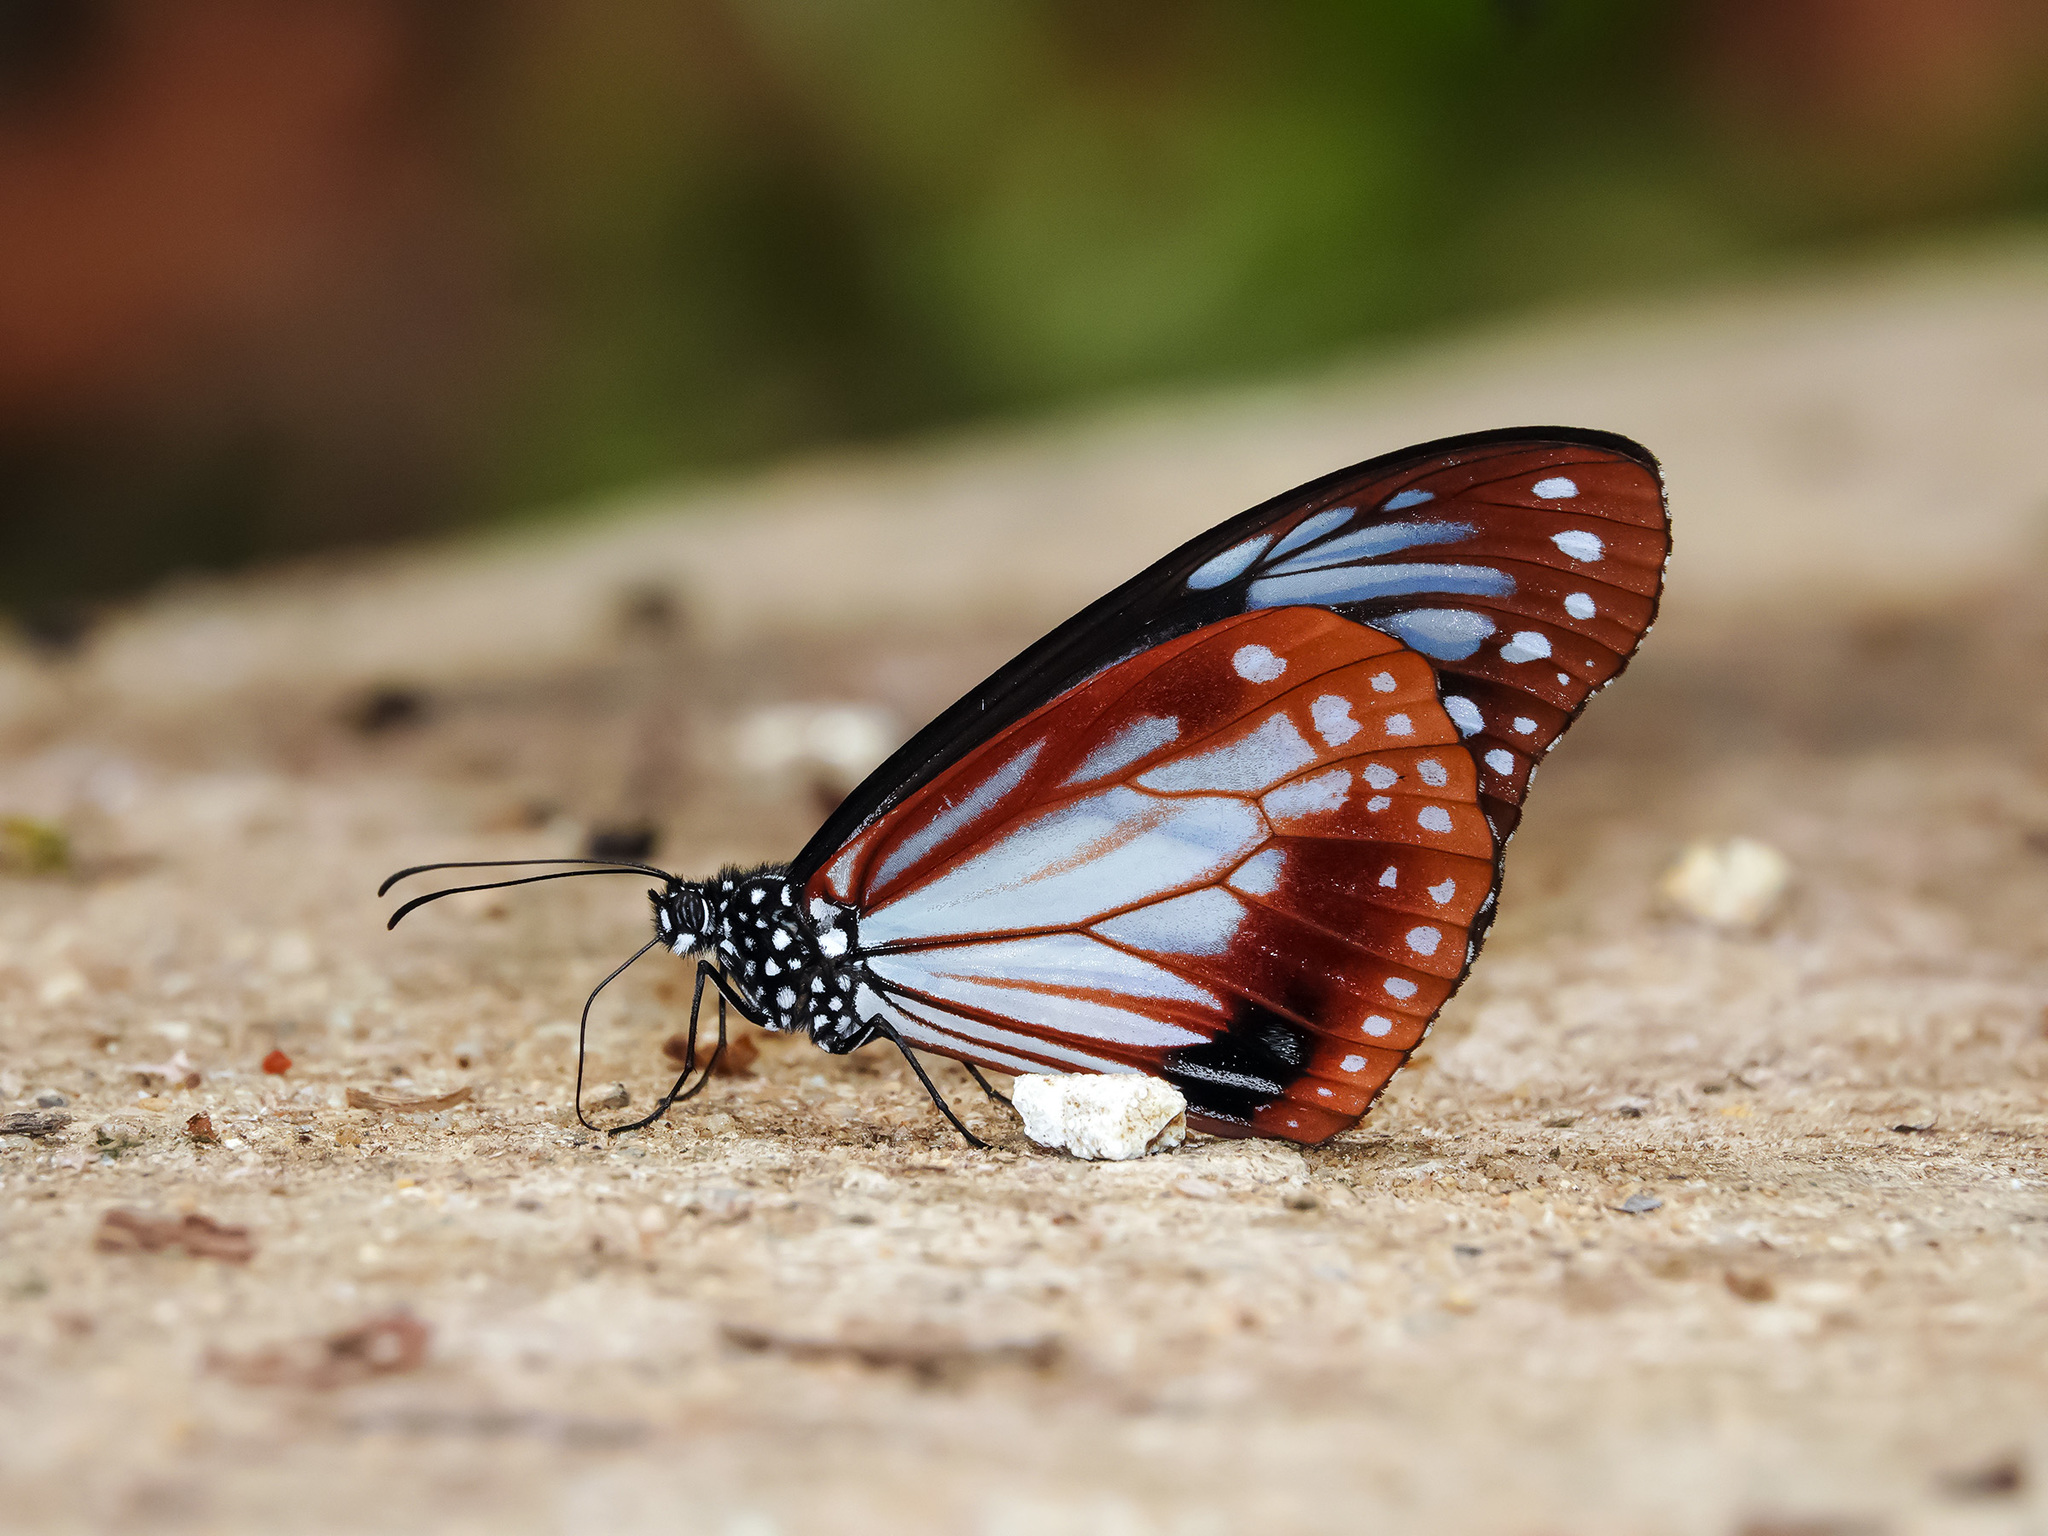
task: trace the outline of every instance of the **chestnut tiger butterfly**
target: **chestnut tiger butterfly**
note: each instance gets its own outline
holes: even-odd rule
[[[1576,429],[1526,427],[1442,440],[1369,460],[1274,498],[1188,542],[1036,642],[920,731],[840,804],[792,862],[687,881],[646,864],[590,859],[423,865],[394,876],[510,863],[578,866],[491,885],[620,872],[653,877],[654,937],[590,995],[655,946],[699,957],[684,1072],[643,1125],[702,1089],[725,1043],[725,1005],[771,1031],[803,1031],[833,1054],[884,1039],[900,1049],[942,1111],[971,1142],[913,1051],[957,1058],[992,1095],[980,1072],[1147,1072],[1179,1087],[1196,1129],[1316,1144],[1358,1122],[1467,974],[1493,916],[1504,856],[1535,767],[1596,692],[1623,671],[1655,616],[1670,542],[1658,463],[1626,438]],[[706,983],[717,998],[719,1044],[689,1086]]]

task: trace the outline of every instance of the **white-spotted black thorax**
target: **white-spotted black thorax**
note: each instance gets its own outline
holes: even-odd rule
[[[848,953],[854,948],[853,913],[824,902],[802,903],[781,866],[749,871],[728,870],[705,882],[683,882],[654,896],[656,934],[676,955],[709,954],[752,1008],[757,1023],[778,1033],[808,1029],[821,1047],[836,1052],[852,1049],[870,1033],[859,1018],[856,999],[866,978],[862,966]]]

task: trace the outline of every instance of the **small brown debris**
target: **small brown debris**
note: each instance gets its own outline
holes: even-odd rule
[[[101,1252],[156,1252],[179,1245],[191,1256],[217,1259],[231,1263],[248,1263],[256,1249],[247,1227],[223,1224],[195,1212],[179,1217],[154,1217],[126,1209],[115,1209],[104,1214],[94,1245]]]
[[[261,1064],[263,1072],[273,1075],[282,1075],[289,1072],[293,1064],[292,1060],[282,1049],[273,1049],[263,1059]]]
[[[360,734],[371,736],[424,723],[430,713],[431,701],[424,690],[405,684],[387,683],[373,687],[345,704],[341,712],[345,723]]]
[[[185,1130],[188,1137],[195,1142],[209,1144],[217,1144],[219,1140],[208,1113],[201,1112],[193,1115],[186,1121]]]
[[[245,1386],[295,1386],[317,1390],[329,1390],[375,1377],[417,1370],[426,1360],[432,1333],[428,1325],[403,1310],[366,1320],[354,1327],[321,1338],[269,1346],[248,1355],[232,1356],[217,1351],[208,1353],[208,1368]]]
[[[49,1110],[11,1111],[0,1117],[0,1135],[18,1135],[34,1138],[48,1137],[61,1131],[71,1123],[71,1115]]]
[[[796,1361],[822,1363],[848,1361],[874,1369],[902,1368],[922,1385],[953,1384],[988,1368],[1010,1366],[1045,1373],[1059,1364],[1064,1350],[1056,1335],[1021,1341],[975,1344],[951,1338],[847,1340],[804,1338],[746,1325],[727,1323],[720,1328],[726,1342],[749,1353],[775,1353]]]
[[[1980,1466],[1946,1472],[1939,1477],[1940,1488],[1949,1497],[1959,1499],[1978,1499],[2011,1497],[2023,1491],[2027,1483],[2025,1463],[2017,1452],[2008,1452]]]
[[[342,1146],[356,1146],[362,1143],[362,1133],[358,1127],[348,1126],[337,1130],[334,1138],[337,1145]]]
[[[760,1048],[750,1034],[735,1034],[729,1038],[725,1050],[717,1057],[712,1069],[714,1075],[736,1077],[750,1074],[760,1055]],[[662,1045],[662,1055],[679,1069],[690,1067],[688,1034],[678,1033],[669,1037]],[[715,1047],[715,1038],[709,1043],[699,1040],[700,1052],[707,1052]]]
[[[1774,1282],[1766,1275],[1731,1269],[1724,1272],[1724,1283],[1731,1293],[1744,1301],[1758,1303],[1772,1301],[1776,1295]]]
[[[659,828],[646,821],[594,827],[586,837],[583,851],[586,859],[637,862],[650,858],[658,849],[660,838]]]
[[[421,1097],[402,1095],[394,1090],[348,1088],[345,1101],[349,1107],[379,1112],[414,1114],[439,1112],[471,1101],[473,1089],[466,1086],[441,1095]]]

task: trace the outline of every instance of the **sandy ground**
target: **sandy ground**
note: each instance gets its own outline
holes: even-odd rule
[[[12,1529],[1213,1535],[1341,1530],[1767,1536],[2048,1531],[2048,616],[2036,598],[2047,551],[2048,259],[2027,251],[1445,346],[1372,370],[872,460],[809,465],[683,504],[648,503],[561,532],[175,591],[116,619],[74,657],[0,657],[0,811],[67,834],[69,866],[36,874],[34,827],[13,826],[0,891],[0,1109],[71,1116],[53,1136],[0,1136],[0,1500]],[[641,939],[645,905],[632,881],[583,881],[440,904],[386,936],[375,883],[404,862],[573,852],[592,827],[651,818],[676,869],[793,854],[834,789],[830,771],[741,768],[734,735],[764,705],[857,702],[907,730],[1071,607],[1207,522],[1334,464],[1441,432],[1547,418],[1631,432],[1667,455],[1679,541],[1667,622],[1547,767],[1516,846],[1491,947],[1420,1060],[1358,1130],[1319,1150],[1201,1140],[1144,1164],[1092,1166],[1036,1150],[963,1091],[995,1151],[963,1150],[896,1063],[764,1039],[757,1064],[658,1128],[607,1142],[567,1118],[575,1005]],[[1773,843],[1798,871],[1789,907],[1761,933],[1718,934],[1659,909],[1656,878],[1688,838],[1742,833]],[[684,973],[654,957],[595,1028],[594,1078],[654,1092]],[[419,1098],[463,1088],[469,1103],[416,1115],[346,1106],[351,1088]]]

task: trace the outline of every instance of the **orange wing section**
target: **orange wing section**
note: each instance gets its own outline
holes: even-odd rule
[[[817,872],[805,895],[851,912],[856,958],[871,975],[876,1007],[909,1043],[1001,1070],[1142,1071],[1172,1080],[1188,1094],[1194,1122],[1211,1131],[1318,1142],[1356,1122],[1413,1048],[1466,969],[1469,931],[1497,879],[1496,840],[1479,806],[1480,772],[1441,702],[1431,664],[1388,635],[1317,608],[1272,608],[1230,618],[1107,667],[968,754],[889,812]]]

